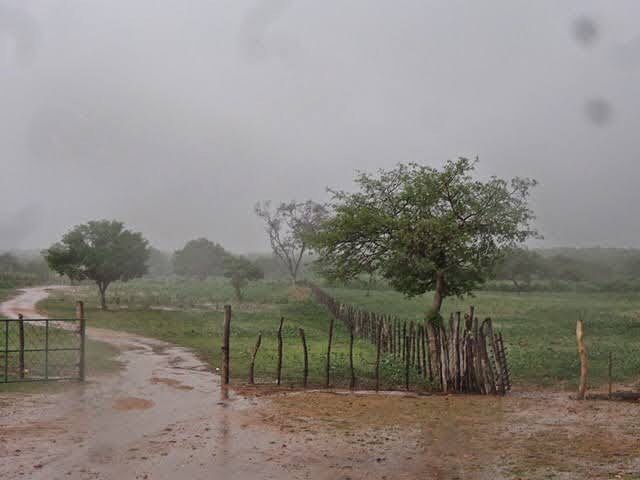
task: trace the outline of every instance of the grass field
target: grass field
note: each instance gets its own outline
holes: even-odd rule
[[[614,353],[614,381],[635,383],[640,372],[640,294],[532,293],[527,294],[480,292],[477,297],[461,300],[447,298],[443,310],[444,315],[459,309],[465,312],[472,303],[480,317],[491,316],[505,335],[514,385],[525,388],[529,386],[552,386],[556,388],[574,388],[579,367],[575,344],[575,321],[581,314],[586,321],[586,337],[590,363],[590,384],[599,386],[607,381],[607,357],[610,350]],[[45,301],[42,307],[54,315],[69,315],[77,298],[86,300],[89,324],[151,336],[192,348],[214,367],[219,367],[222,307],[226,302],[233,303],[233,292],[225,280],[212,279],[204,282],[171,280],[161,281],[142,280],[114,286],[109,295],[110,303],[120,305],[107,313],[96,310],[98,302],[93,288],[87,287]],[[285,316],[283,382],[299,384],[302,374],[302,356],[298,328],[305,328],[310,354],[310,383],[319,385],[323,384],[329,316],[325,309],[308,298],[303,289],[292,289],[287,284],[275,282],[258,282],[247,289],[245,303],[233,305],[232,340],[232,377],[246,381],[250,354],[259,331],[263,333],[263,340],[256,366],[256,378],[271,382],[276,377],[276,333],[280,316]],[[394,314],[400,318],[420,320],[430,302],[428,297],[408,299],[392,291],[376,290],[369,295],[363,289],[327,288],[338,299],[373,311]],[[332,360],[332,384],[348,385],[348,335],[343,325],[336,323]],[[356,372],[362,386],[371,385],[375,352],[370,344],[357,341],[355,351]],[[383,386],[390,387],[401,383],[401,369],[387,358],[382,364]],[[417,375],[413,372],[413,381],[419,383]]]
[[[255,370],[256,380],[271,383],[276,377],[277,353],[277,331],[281,317],[285,318],[283,330],[284,355],[282,376],[284,384],[300,384],[303,372],[303,356],[298,328],[305,330],[309,354],[309,385],[320,385],[324,384],[328,328],[330,316],[327,311],[309,298],[306,289],[292,288],[286,283],[258,282],[245,292],[245,302],[238,304],[233,301],[233,292],[225,280],[212,279],[205,282],[182,281],[174,290],[174,283],[145,281],[118,286],[110,296],[111,301],[119,297],[120,305],[105,313],[97,309],[98,301],[92,288],[81,288],[72,293],[59,293],[42,303],[40,307],[55,316],[70,315],[75,298],[85,300],[88,325],[127,331],[141,335],[150,336],[192,348],[214,368],[219,367],[223,311],[223,304],[231,303],[233,309],[231,357],[232,365],[231,373],[235,379],[246,380],[250,357],[259,332],[263,335]],[[338,386],[348,385],[348,332],[344,326],[336,321],[332,351],[332,384]],[[354,359],[357,376],[362,386],[372,383],[375,348],[366,342],[356,341]],[[388,362],[383,365],[382,375],[389,387],[401,382],[401,376]]]

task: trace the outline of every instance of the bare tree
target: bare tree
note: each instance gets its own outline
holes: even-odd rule
[[[307,241],[307,237],[312,234],[327,216],[327,209],[322,205],[307,199],[306,203],[293,201],[286,203],[282,203],[272,211],[271,201],[257,202],[254,208],[256,214],[264,220],[272,249],[274,253],[285,265],[294,283],[296,282],[304,255],[310,250]]]

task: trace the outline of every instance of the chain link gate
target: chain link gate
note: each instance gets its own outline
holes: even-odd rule
[[[76,318],[62,318],[52,319],[32,318],[0,319],[0,383],[66,380],[85,380],[85,320],[82,302],[78,302]]]

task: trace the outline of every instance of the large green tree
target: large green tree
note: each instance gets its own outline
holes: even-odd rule
[[[225,260],[230,255],[220,244],[215,244],[211,241],[205,238],[199,238],[188,242],[182,249],[174,252],[173,263],[174,273],[181,275],[194,277],[203,280],[210,276],[222,276],[225,272]]]
[[[534,180],[515,178],[509,181],[493,177],[483,181],[474,177],[475,161],[460,157],[457,161],[447,161],[441,169],[415,164],[401,164],[391,170],[382,170],[376,175],[362,173],[355,179],[360,191],[353,193],[333,191],[333,215],[312,238],[312,243],[319,251],[319,268],[326,276],[336,279],[349,280],[363,273],[375,271],[387,279],[394,288],[410,296],[434,291],[431,313],[438,314],[445,297],[467,295],[490,275],[504,248],[519,243],[537,234],[531,225],[534,216],[527,203],[530,188],[536,184]]]
[[[144,275],[147,271],[147,262],[149,255],[148,241],[139,233],[125,229],[122,222],[102,220],[103,221],[93,221],[77,226],[63,236],[62,240],[43,252],[46,259],[51,269],[62,275],[66,275],[73,280],[92,280],[98,285],[102,310],[107,310],[106,297],[106,292],[109,285],[115,281],[126,281]]]

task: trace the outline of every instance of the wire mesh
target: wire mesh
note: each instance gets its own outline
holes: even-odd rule
[[[79,373],[81,337],[80,332],[80,322],[76,319],[28,319],[0,319],[0,381],[6,383],[28,381],[40,381],[79,378]]]

